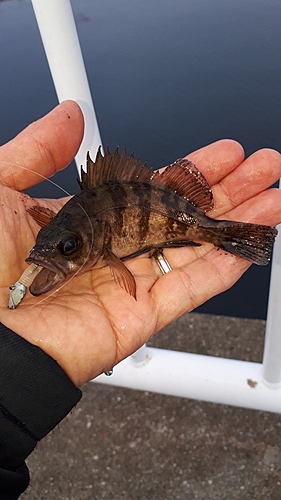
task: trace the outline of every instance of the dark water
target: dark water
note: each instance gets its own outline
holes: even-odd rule
[[[113,149],[118,145],[136,153],[151,166],[158,168],[189,152],[221,138],[233,138],[242,143],[247,155],[264,146],[281,150],[281,97],[280,80],[281,70],[280,53],[281,41],[279,0],[212,0],[189,1],[177,0],[72,0],[73,7],[103,141]],[[43,115],[56,105],[57,101],[30,0],[11,0],[0,4],[0,144],[6,142],[32,121]],[[199,309],[204,312],[259,318],[265,318],[270,269],[252,266],[243,278],[229,291],[213,299]],[[71,193],[77,192],[76,169],[72,163],[67,174],[57,174],[55,180]],[[49,184],[43,183],[33,194],[51,197],[62,195]]]

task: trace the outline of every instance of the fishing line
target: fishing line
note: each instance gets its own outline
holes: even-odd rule
[[[28,168],[18,164],[10,162],[5,161],[1,161],[1,163],[8,165],[17,167],[23,170],[25,170],[36,175],[42,179],[49,182],[56,187],[69,196],[73,196],[71,194],[62,187],[55,182],[41,174]]]

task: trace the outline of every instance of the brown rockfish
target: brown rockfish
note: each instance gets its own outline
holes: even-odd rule
[[[205,178],[191,162],[185,159],[179,159],[169,166],[161,173],[152,170],[132,155],[128,157],[124,151],[120,157],[117,149],[112,156],[107,148],[104,156],[98,151],[95,163],[87,156],[87,172],[81,171],[81,192],[71,198],[56,215],[43,207],[34,207],[28,210],[41,227],[35,245],[26,261],[43,267],[30,286],[30,292],[37,296],[68,280],[73,275],[84,273],[90,269],[109,266],[116,282],[135,298],[136,288],[135,279],[124,263],[125,259],[158,249],[192,245],[197,246],[204,242],[210,242],[221,249],[260,265],[268,264],[277,229],[268,226],[213,219],[204,214],[213,207],[212,191]]]

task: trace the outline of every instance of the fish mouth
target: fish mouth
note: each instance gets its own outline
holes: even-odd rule
[[[34,296],[38,296],[43,294],[49,291],[55,287],[59,283],[65,281],[66,277],[62,270],[56,266],[51,262],[47,261],[43,258],[37,257],[28,257],[26,260],[27,263],[33,263],[42,267],[41,271],[39,273],[29,287],[30,293]]]

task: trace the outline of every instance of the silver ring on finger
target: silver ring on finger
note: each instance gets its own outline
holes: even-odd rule
[[[155,258],[157,264],[163,275],[166,274],[172,270],[172,268],[170,264],[164,255],[162,250],[157,250],[153,253],[153,257]]]

